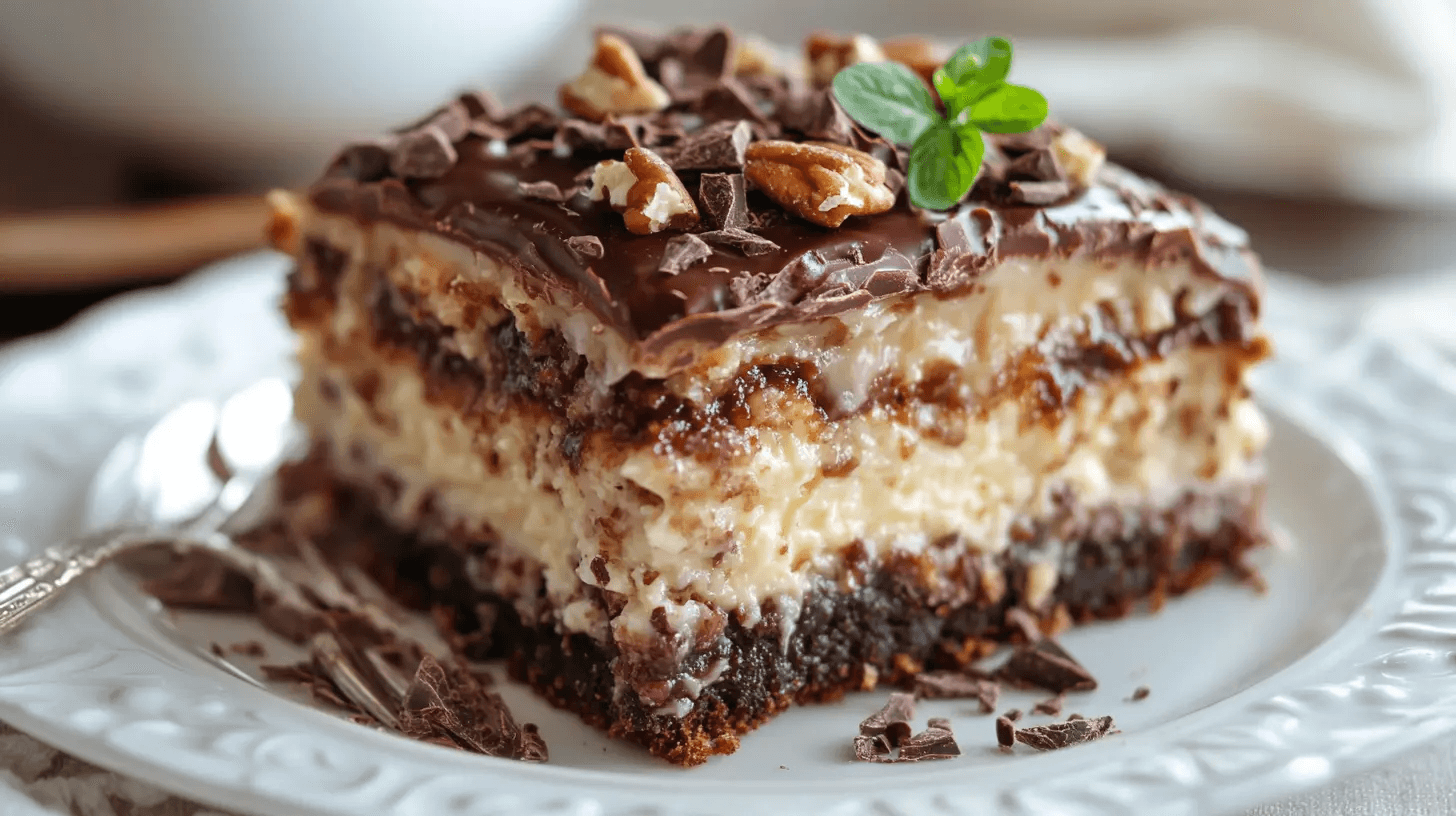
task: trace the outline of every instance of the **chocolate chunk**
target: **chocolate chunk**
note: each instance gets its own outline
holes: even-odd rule
[[[1027,152],[1007,163],[1004,169],[1004,177],[1010,181],[1056,181],[1063,180],[1063,176],[1051,150],[1046,148],[1038,148]]]
[[[438,127],[430,125],[420,128],[400,136],[394,147],[390,160],[390,169],[397,177],[431,179],[444,175],[456,162],[457,154],[448,136]]]
[[[1006,198],[1008,202],[1037,206],[1049,205],[1068,198],[1073,190],[1067,181],[1013,181],[1008,184],[1009,191]]]
[[[547,760],[547,748],[533,724],[518,725],[498,695],[486,688],[468,672],[460,669],[448,670],[427,654],[422,660],[406,693],[399,716],[400,730],[407,736],[427,741],[453,745],[462,749],[491,756],[537,762]]]
[[[1023,715],[1020,709],[1011,709],[1003,715],[1005,718],[1013,722],[1019,721]]]
[[[600,238],[593,235],[583,235],[570,237],[565,242],[569,250],[581,261],[600,259],[604,256],[604,247]]]
[[[675,236],[667,242],[658,266],[658,270],[672,274],[677,274],[706,259],[713,254],[712,248],[699,236],[689,233]]]
[[[744,230],[748,225],[745,182],[743,174],[704,173],[700,179],[699,193],[708,225],[717,230]]]
[[[941,718],[930,719],[926,730],[907,739],[901,744],[897,762],[911,762],[929,759],[947,759],[959,756],[961,752],[955,740],[948,720]]]
[[[752,130],[748,121],[740,119],[715,122],[688,136],[679,144],[659,150],[660,155],[675,170],[723,170],[743,167],[746,149],[752,138]]]
[[[326,175],[332,177],[344,177],[363,183],[377,181],[388,177],[390,173],[391,150],[385,144],[374,142],[349,145],[342,150],[331,163]]]
[[[456,100],[443,107],[430,116],[421,126],[433,126],[439,128],[452,143],[460,141],[469,133],[472,117],[464,101]]]
[[[998,670],[997,675],[1002,680],[1022,688],[1040,688],[1056,693],[1071,691],[1089,691],[1098,688],[1095,679],[1052,639],[1046,638],[1034,644],[1018,646],[1008,661]]]
[[[996,718],[995,728],[998,745],[1003,752],[1010,753],[1016,740],[1017,729],[1008,715]]]
[[[603,152],[615,152],[643,144],[640,134],[645,130],[641,120],[621,121],[609,116],[606,121],[598,123],[580,119],[568,119],[561,123],[553,138],[553,146],[573,151],[581,149]]]
[[[1146,699],[1150,694],[1150,689],[1146,686],[1139,686],[1133,693],[1130,699],[1131,701],[1136,702]]]
[[[951,671],[938,671],[920,674],[916,678],[915,692],[917,697],[927,699],[966,699],[973,698],[979,701],[981,713],[988,714],[993,711],[999,695],[999,685],[991,680],[971,676],[961,672]]]
[[[891,726],[896,723],[909,724],[914,715],[915,698],[913,694],[898,692],[890,694],[883,708],[861,722],[859,729],[860,735],[872,737],[885,735]]]
[[[499,101],[490,93],[482,91],[470,91],[462,94],[456,99],[465,109],[471,119],[497,119],[503,117],[505,112]]]
[[[1015,739],[1037,750],[1050,751],[1094,741],[1116,732],[1111,715],[1093,719],[1076,719],[1065,722],[1031,727],[1016,730]]]
[[[729,228],[697,234],[699,238],[714,246],[723,247],[730,247],[749,257],[753,257],[779,251],[779,245],[768,239],[742,229]]]
[[[827,89],[816,89],[790,99],[781,116],[784,125],[800,132],[808,139],[848,145],[855,145],[854,123]]]
[[[1064,695],[1058,694],[1057,696],[1038,702],[1032,707],[1032,713],[1050,716],[1056,716],[1061,713],[1065,700]]]
[[[746,119],[770,132],[777,130],[758,108],[751,94],[737,80],[725,80],[703,94],[697,108],[699,113],[708,121]]]
[[[518,187],[522,196],[529,198],[534,198],[556,203],[564,202],[565,197],[560,188],[554,183],[550,181],[538,181],[534,182],[519,182]]]
[[[892,749],[883,735],[871,736],[860,735],[854,738],[853,745],[855,756],[859,761],[880,762],[887,762]]]

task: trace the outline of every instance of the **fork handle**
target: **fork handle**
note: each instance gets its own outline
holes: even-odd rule
[[[0,634],[14,628],[36,610],[51,601],[68,585],[129,545],[132,539],[124,532],[112,530],[106,532],[82,536],[51,547],[22,563],[0,572]]]

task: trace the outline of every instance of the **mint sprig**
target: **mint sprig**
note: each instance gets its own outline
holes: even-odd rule
[[[1032,131],[1047,118],[1047,99],[1031,88],[1006,83],[1013,51],[1009,40],[989,36],[958,48],[931,79],[944,110],[943,114],[920,78],[904,65],[892,62],[855,64],[840,71],[832,81],[834,95],[851,119],[896,144],[911,145],[907,182],[910,199],[916,206],[933,210],[950,209],[965,196],[977,176],[984,153],[983,132],[1001,134]]]

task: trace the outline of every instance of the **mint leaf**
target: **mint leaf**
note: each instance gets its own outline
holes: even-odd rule
[[[955,51],[945,64],[944,69],[950,81],[961,88],[968,88],[992,85],[1004,81],[1009,73],[1012,56],[1012,47],[1009,41],[1000,37],[987,37],[965,45]]]
[[[928,90],[918,76],[901,63],[857,63],[839,71],[832,80],[833,94],[849,116],[863,126],[896,143],[911,144],[941,117]]]
[[[925,131],[916,139],[911,149],[907,185],[910,199],[916,206],[933,210],[946,210],[955,206],[970,188],[979,170],[984,149],[984,144],[978,130],[970,126],[955,127],[941,120]]]
[[[1028,87],[1006,84],[1002,84],[991,89],[974,101],[969,108],[969,121],[982,131],[1001,134],[1026,132],[1039,126],[1048,116],[1048,103],[1043,95]]]

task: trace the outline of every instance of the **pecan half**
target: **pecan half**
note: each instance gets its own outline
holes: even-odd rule
[[[1065,173],[1067,179],[1075,188],[1086,188],[1092,186],[1096,176],[1104,163],[1106,155],[1104,147],[1076,130],[1068,128],[1053,139],[1051,146],[1051,151]]]
[[[810,79],[818,86],[828,85],[836,74],[844,68],[858,63],[887,61],[887,56],[877,41],[865,34],[839,35],[827,32],[814,32],[805,40],[805,49]]]
[[[837,228],[848,216],[872,214],[887,211],[894,205],[895,195],[886,184],[886,167],[883,162],[861,151],[839,144],[820,142],[794,142],[772,140],[752,143],[746,150],[745,176],[769,197],[790,212],[816,224]]]
[[[661,157],[647,149],[635,147],[627,150],[622,161],[606,160],[597,164],[593,170],[590,181],[589,197],[595,201],[605,200],[617,211],[622,213],[628,230],[637,234],[652,234],[666,229],[687,230],[698,224],[699,214],[696,205],[679,178]]]
[[[611,34],[602,33],[597,35],[595,52],[591,62],[581,75],[560,87],[559,98],[561,105],[575,115],[594,121],[602,121],[609,115],[639,114],[661,111],[671,103],[668,92],[647,74],[637,53],[621,38]]]

